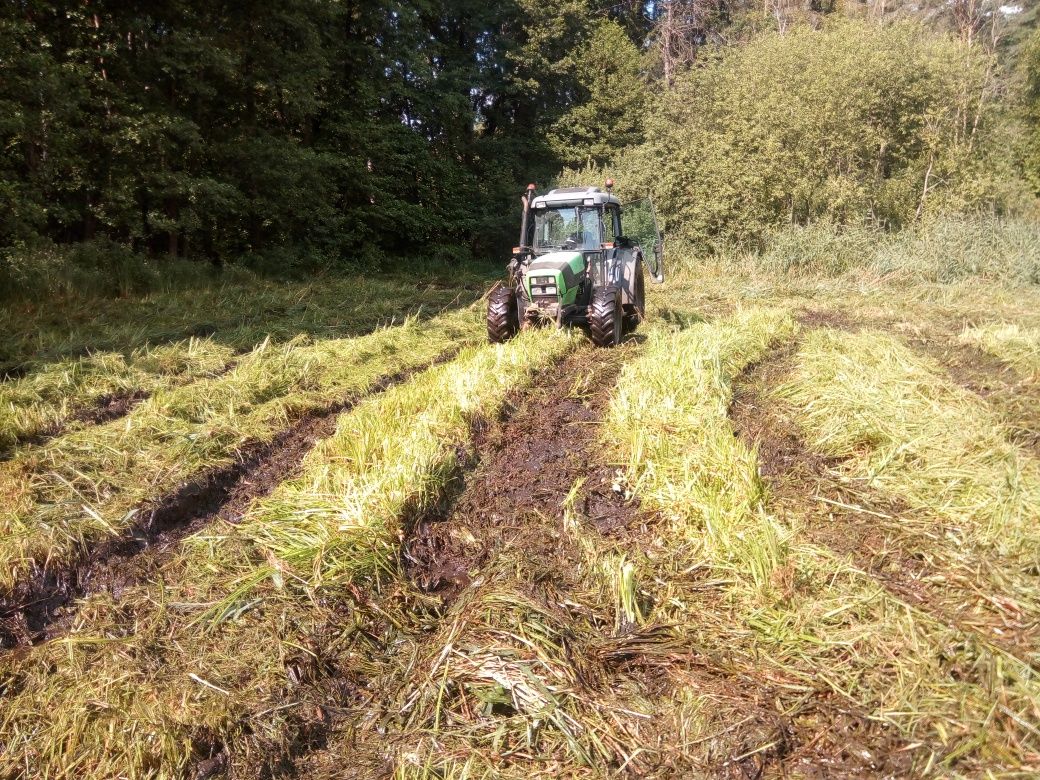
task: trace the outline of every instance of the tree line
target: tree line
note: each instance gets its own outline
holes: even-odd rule
[[[0,255],[11,268],[42,247],[112,246],[136,256],[192,258],[217,264],[240,260],[271,268],[393,263],[395,258],[491,256],[509,246],[522,184],[616,172],[631,193],[653,192],[671,229],[702,247],[722,239],[754,239],[778,224],[824,218],[897,226],[946,209],[1027,210],[1040,185],[1040,43],[1030,42],[1027,23],[1011,55],[1003,56],[982,0],[913,4],[916,21],[901,21],[909,4],[831,0],[555,0],[389,0],[11,0],[0,12]]]

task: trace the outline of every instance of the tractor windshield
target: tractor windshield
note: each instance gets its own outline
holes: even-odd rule
[[[599,208],[575,206],[539,209],[534,211],[534,234],[533,249],[538,254],[560,250],[597,250],[601,248],[600,223]]]

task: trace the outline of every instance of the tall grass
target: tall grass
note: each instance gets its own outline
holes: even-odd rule
[[[0,307],[0,378],[9,371],[24,373],[42,369],[47,363],[104,351],[128,355],[135,349],[207,335],[237,351],[248,351],[269,337],[279,343],[303,334],[316,338],[338,338],[362,335],[393,320],[398,321],[421,310],[427,312],[473,302],[487,285],[486,268],[465,266],[431,268],[421,273],[375,274],[371,272],[322,276],[304,280],[269,280],[231,270],[198,286],[176,286],[115,298],[76,293],[63,297],[46,297],[10,302]]]
[[[281,486],[233,530],[217,529],[192,537],[155,583],[138,587],[117,603],[95,598],[82,605],[82,618],[69,637],[34,649],[23,658],[2,658],[4,700],[0,715],[6,750],[0,760],[0,774],[15,773],[28,764],[41,776],[181,778],[212,744],[228,748],[233,768],[272,761],[316,708],[338,706],[344,693],[320,687],[321,675],[333,675],[343,685],[364,675],[365,621],[406,619],[394,607],[400,588],[397,551],[407,520],[440,499],[466,450],[472,424],[497,414],[509,395],[579,342],[563,333],[541,330],[526,333],[506,345],[465,349],[453,362],[428,370],[404,384],[369,398],[339,420],[336,432],[307,456],[303,475]]]
[[[805,227],[793,226],[773,232],[761,247],[730,246],[721,248],[716,261],[731,267],[752,267],[758,270],[813,279],[865,275],[897,283],[953,283],[969,279],[979,279],[998,286],[1025,287],[1040,285],[1040,225],[1031,220],[978,217],[948,217],[897,231],[888,231],[873,227],[840,226],[820,221]],[[668,254],[677,270],[691,270],[701,259],[680,247]]]
[[[309,343],[303,339],[279,346],[266,341],[223,376],[158,391],[121,420],[67,434],[38,447],[21,450],[13,460],[0,464],[0,495],[4,500],[0,522],[0,588],[8,588],[40,566],[61,564],[76,556],[87,545],[125,532],[139,521],[143,503],[174,490],[181,483],[233,462],[244,448],[269,442],[295,418],[365,392],[380,378],[428,363],[451,348],[483,338],[482,323],[469,310],[446,315],[425,324],[415,320],[362,337]]]

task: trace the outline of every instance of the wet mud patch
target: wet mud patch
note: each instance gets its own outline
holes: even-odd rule
[[[734,394],[729,413],[736,434],[749,447],[758,447],[759,472],[767,486],[770,509],[779,515],[797,518],[803,538],[851,560],[856,567],[875,578],[888,591],[942,623],[972,633],[1028,664],[1040,634],[1040,626],[1011,600],[986,596],[995,588],[984,577],[988,571],[1001,569],[1001,562],[978,558],[971,570],[954,562],[955,550],[946,552],[945,532],[938,519],[922,516],[901,502],[881,495],[867,486],[843,477],[843,459],[827,457],[813,450],[803,438],[791,410],[771,396],[772,390],[783,382],[793,369],[798,345],[795,341],[745,370],[734,384]]]
[[[150,393],[140,390],[121,393],[107,394],[98,399],[93,407],[81,411],[72,417],[73,421],[88,425],[100,425],[125,416],[137,405],[149,397]]]
[[[300,471],[304,457],[318,441],[334,433],[338,417],[364,397],[405,381],[426,366],[383,378],[366,393],[299,418],[268,443],[246,446],[232,464],[209,472],[180,486],[177,490],[140,507],[138,523],[118,538],[97,544],[69,565],[44,569],[8,594],[0,594],[0,649],[34,644],[64,633],[76,613],[69,605],[83,597],[106,592],[117,600],[125,589],[140,583],[158,570],[180,540],[215,522],[237,523],[251,503]],[[434,364],[444,363],[454,355],[454,351],[439,358]]]
[[[467,476],[463,490],[447,511],[426,516],[415,527],[403,547],[404,566],[413,582],[424,592],[438,594],[449,604],[489,562],[506,549],[524,552],[530,562],[543,567],[545,578],[553,579],[558,568],[564,516],[569,508],[603,532],[632,523],[639,506],[614,489],[613,469],[599,458],[598,423],[623,360],[634,345],[630,343],[621,349],[610,351],[583,349],[542,374],[502,423],[490,426],[477,441],[479,466]],[[548,526],[560,533],[545,533]]]

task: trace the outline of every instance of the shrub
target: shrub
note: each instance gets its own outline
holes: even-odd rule
[[[717,241],[759,243],[777,226],[827,220],[837,224],[871,224],[894,228],[936,215],[986,206],[1001,213],[1021,194],[1007,177],[992,139],[998,126],[997,104],[989,100],[995,64],[987,53],[909,22],[880,27],[869,23],[839,22],[820,29],[797,28],[785,35],[765,34],[742,47],[722,50],[678,82],[677,89],[662,96],[648,118],[648,144],[608,167],[634,189],[652,192],[672,238],[687,241],[705,250]]]

